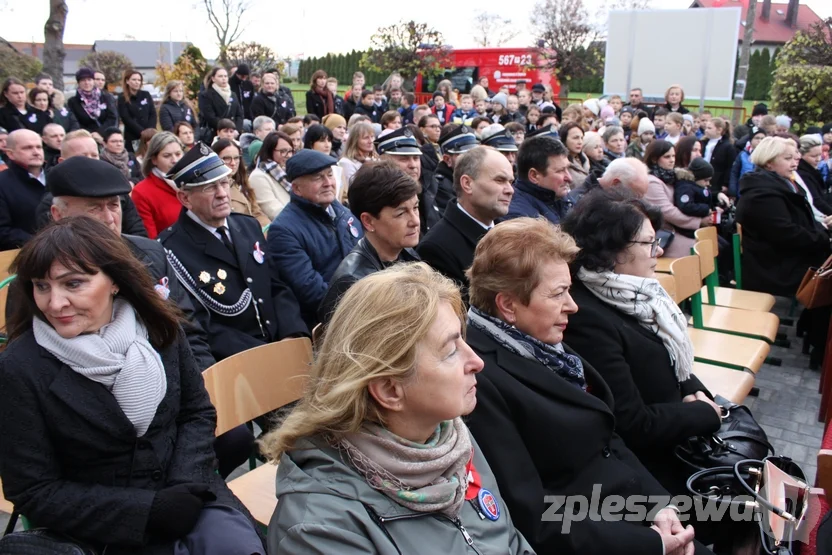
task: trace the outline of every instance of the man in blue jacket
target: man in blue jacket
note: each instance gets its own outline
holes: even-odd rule
[[[533,217],[543,216],[556,225],[565,217],[572,204],[569,193],[572,180],[568,170],[570,164],[567,155],[566,147],[558,140],[546,133],[526,139],[521,146],[517,156],[518,179],[514,185],[515,191],[507,217],[509,219],[526,216]]]
[[[291,200],[270,225],[268,233],[268,255],[275,270],[279,272],[280,277],[293,291],[300,305],[301,315],[311,330],[318,323],[317,310],[327,290],[329,281],[343,258],[351,251],[363,234],[359,220],[346,208],[336,200],[336,183],[332,169],[337,160],[318,151],[303,149],[288,160],[286,168],[287,178],[292,182]]]

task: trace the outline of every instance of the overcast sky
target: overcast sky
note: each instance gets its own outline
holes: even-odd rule
[[[526,46],[530,41],[529,17],[537,0],[478,0],[474,2],[355,2],[340,0],[293,1],[285,0],[250,0],[253,5],[245,18],[247,25],[242,40],[259,42],[271,47],[282,57],[312,56],[368,48],[370,37],[378,27],[394,23],[405,17],[427,22],[443,33],[447,43],[457,48],[473,47],[472,28],[474,12],[470,6],[511,19],[520,34],[509,46]],[[200,1],[194,0],[134,0],[129,2],[108,0],[67,0],[70,8],[64,42],[90,44],[97,40],[119,40],[124,39],[189,41],[195,43],[209,59],[217,55],[216,39]],[[43,41],[43,26],[48,16],[48,0],[0,0],[0,36],[11,41]],[[832,0],[803,0],[821,17],[832,17]],[[652,0],[651,8],[682,9],[689,7],[692,0]],[[585,0],[596,11],[603,0]],[[389,6],[408,7],[398,11]]]

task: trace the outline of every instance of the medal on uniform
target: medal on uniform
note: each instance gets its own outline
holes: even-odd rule
[[[199,280],[204,284],[205,284],[209,283],[211,278],[209,273],[205,271],[202,271],[199,275]]]
[[[347,223],[351,234],[354,238],[358,238],[359,234],[357,228],[353,226],[354,218],[350,217]]]
[[[216,283],[214,287],[213,288],[213,292],[218,295],[222,295],[226,290],[224,284],[220,283]]]
[[[253,256],[255,260],[258,264],[263,264],[265,259],[264,256],[265,253],[261,250],[259,244],[259,240],[254,246]]]
[[[489,490],[482,488],[478,494],[478,501],[480,508],[485,516],[490,520],[495,521],[499,519],[500,515],[500,509],[497,501],[493,494]]]
[[[219,279],[222,280],[226,279],[227,278],[227,274],[225,270],[221,269],[219,269],[216,274]]]
[[[165,300],[169,299],[170,292],[169,285],[168,287],[169,281],[169,277],[164,277],[159,280],[159,283],[154,286],[154,288],[159,295]]]

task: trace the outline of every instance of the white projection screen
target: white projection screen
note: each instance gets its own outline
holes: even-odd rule
[[[609,15],[604,76],[604,94],[619,94],[626,100],[629,89],[637,87],[642,89],[645,97],[663,97],[669,85],[680,84],[684,89],[686,98],[700,98],[704,92],[704,98],[716,100],[732,100],[741,13],[741,8],[699,8],[680,10],[612,11]]]

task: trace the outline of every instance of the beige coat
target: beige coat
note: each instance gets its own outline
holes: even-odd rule
[[[291,198],[289,192],[275,179],[268,173],[256,168],[249,177],[249,183],[255,193],[259,206],[262,211],[270,220],[274,220],[284,207],[290,203]]]
[[[572,187],[573,189],[582,185],[588,176],[590,167],[588,159],[584,158],[581,160],[570,160],[570,166],[567,168],[572,179]]]
[[[269,225],[271,221],[262,211],[258,205],[252,207],[249,201],[243,193],[238,185],[234,184],[230,190],[230,200],[232,212],[246,214],[255,217],[260,224],[261,228]]]

